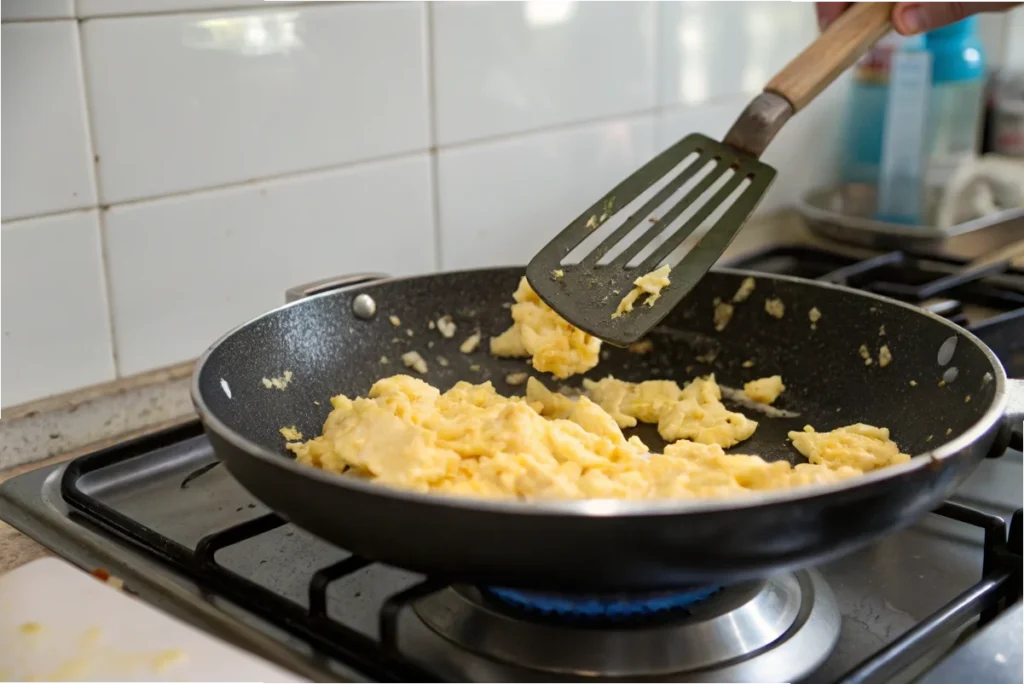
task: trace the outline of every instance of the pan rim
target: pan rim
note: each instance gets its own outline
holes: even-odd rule
[[[808,500],[855,491],[883,481],[900,477],[953,457],[976,443],[1002,419],[1008,403],[1006,373],[999,359],[980,339],[962,327],[934,313],[895,299],[841,285],[792,276],[771,274],[743,269],[716,267],[711,270],[716,273],[773,280],[847,293],[861,298],[903,308],[914,314],[925,316],[947,327],[952,333],[965,338],[982,350],[992,367],[996,394],[986,411],[962,434],[932,450],[913,455],[909,461],[835,483],[808,485],[721,499],[663,499],[641,500],[606,499],[523,501],[499,500],[415,492],[343,476],[299,463],[250,440],[226,426],[208,407],[202,397],[200,382],[207,360],[224,342],[251,325],[285,310],[322,297],[343,296],[366,286],[389,284],[441,275],[455,275],[518,269],[518,266],[499,266],[384,278],[355,286],[323,292],[281,305],[234,327],[214,342],[197,360],[190,385],[190,394],[197,413],[204,425],[233,446],[271,466],[360,494],[385,497],[402,504],[449,507],[471,512],[525,516],[555,516],[571,518],[618,518],[671,516],[743,510]]]

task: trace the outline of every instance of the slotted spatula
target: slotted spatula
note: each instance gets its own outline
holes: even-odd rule
[[[546,303],[571,324],[613,345],[625,346],[639,340],[674,308],[720,257],[768,189],[777,172],[758,158],[788,119],[802,109],[891,28],[890,15],[894,3],[858,3],[846,11],[809,46],[770,81],[763,91],[750,103],[720,143],[698,133],[687,136],[649,162],[601,198],[541,250],[529,263],[526,273],[530,285]],[[670,283],[657,297],[642,296],[630,312],[615,315],[620,302],[633,289],[635,280],[665,264],[671,266]],[[671,257],[700,226],[712,225],[680,260]],[[598,244],[572,264],[571,254],[598,240]],[[674,223],[680,224],[660,242],[654,242]]]

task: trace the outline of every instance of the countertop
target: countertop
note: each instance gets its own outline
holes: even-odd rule
[[[64,461],[105,446],[194,418],[187,388],[192,365],[188,363],[174,367],[5,410],[0,425],[0,482],[38,467]],[[795,212],[785,211],[752,220],[739,234],[723,258],[727,259],[774,244],[812,244],[822,241],[810,233],[803,221]],[[0,520],[0,574],[47,554],[46,549]]]

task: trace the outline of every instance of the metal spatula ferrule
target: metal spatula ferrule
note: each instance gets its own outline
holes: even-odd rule
[[[777,172],[758,159],[782,126],[889,30],[893,3],[860,3],[850,8],[823,32],[820,37],[778,73],[737,119],[722,143],[700,134],[687,135],[609,191],[545,246],[527,265],[526,277],[537,294],[563,318],[580,329],[614,345],[623,347],[635,342],[657,325],[687,294],[722,255],[766,193]],[[620,305],[638,278],[665,265],[670,266],[670,283],[655,296],[642,294],[630,311],[621,312]]]

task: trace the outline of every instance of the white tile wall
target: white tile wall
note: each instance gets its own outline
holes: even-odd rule
[[[443,145],[557,125],[649,110],[655,105],[654,2],[618,2],[604,3],[549,1],[506,2],[502,3],[444,2],[433,4],[433,43],[438,143]]]
[[[425,149],[429,146],[427,106],[425,7],[417,3],[358,3],[294,8],[284,3],[274,9],[211,13],[197,13],[91,20],[82,25],[83,50],[96,145],[102,202],[109,204],[200,189]]]
[[[195,357],[231,327],[283,303],[283,293],[288,287],[342,273],[375,270],[396,274],[430,273],[435,267],[432,197],[429,158],[423,154],[343,169],[117,207],[106,212],[107,264],[110,275],[113,319],[120,374],[131,374]]]
[[[90,17],[124,15],[138,15],[143,14],[200,11],[246,8],[266,6],[263,0],[77,0],[77,16],[85,18]],[[21,0],[25,2],[33,2],[36,0]]]
[[[47,395],[113,379],[115,372],[97,210],[90,210],[4,223],[0,232],[0,309],[2,313],[2,356],[2,399],[5,406]]]
[[[442,150],[438,156],[438,193],[441,230],[441,266],[447,270],[480,266],[525,264],[552,236],[593,203],[599,196],[653,156],[653,116],[636,119],[614,121],[563,131],[545,132],[478,145]]]
[[[810,3],[569,2],[560,0],[495,3],[269,3],[241,0],[2,0],[2,57],[2,363],[0,405],[6,406],[190,358],[232,326],[280,302],[286,286],[346,271],[378,270],[406,273],[525,261],[544,240],[611,185],[675,138],[695,129],[718,136],[771,72],[816,34]],[[767,153],[780,172],[766,208],[780,206],[833,177],[843,92],[840,85],[793,121]]]
[[[96,192],[82,81],[78,31],[75,20],[45,22],[3,23],[0,56],[3,90],[0,106],[4,127],[2,161],[2,220],[56,212],[96,205]]]
[[[661,76],[659,91],[659,104],[666,105],[681,103],[696,104],[741,92],[758,92],[777,70],[798,53],[818,34],[812,3],[772,2],[659,2],[659,43]]]
[[[71,18],[75,16],[73,0],[4,0],[0,5],[0,20],[5,21],[14,21]]]

